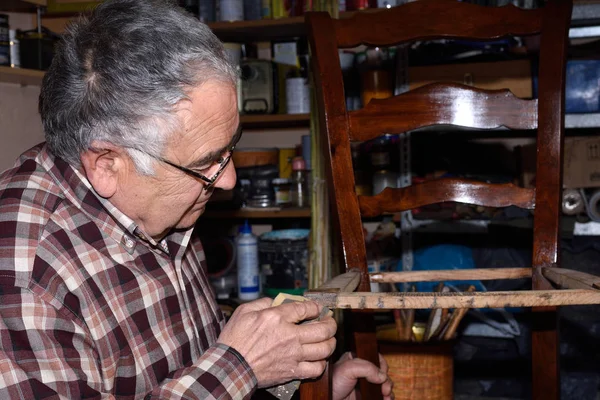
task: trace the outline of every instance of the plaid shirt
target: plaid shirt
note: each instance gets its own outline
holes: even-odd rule
[[[14,168],[0,175],[0,399],[80,398],[235,399],[250,398],[257,385],[256,377],[241,355],[230,347],[216,343],[224,318],[215,301],[204,270],[204,251],[190,231],[173,233],[159,243],[146,239],[132,221],[91,189],[89,182],[62,160],[55,159],[42,144],[23,154]]]

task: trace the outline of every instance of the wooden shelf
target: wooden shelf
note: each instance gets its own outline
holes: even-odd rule
[[[0,82],[7,83],[12,83],[24,85],[34,85],[38,86],[41,85],[44,74],[44,71],[28,69],[15,68],[0,66]]]
[[[235,210],[207,210],[201,218],[209,218],[214,219],[218,218],[229,219],[258,219],[265,218],[263,219],[278,218],[310,218],[311,214],[310,208],[284,208],[286,209],[276,210],[269,209],[263,210],[258,210],[254,209],[250,210],[243,209]]]
[[[210,23],[209,26],[213,31],[222,41],[231,42],[271,41],[281,39],[306,35],[304,17],[297,17],[248,21],[218,22]]]
[[[600,127],[600,113],[582,113],[578,114],[565,114],[565,128],[596,128]]]
[[[268,114],[264,115],[241,115],[240,120],[244,129],[251,130],[269,129],[304,128],[309,127],[310,123],[310,114]],[[42,80],[45,73],[44,71],[0,66],[0,82],[7,83],[11,83],[25,85],[41,85]]]
[[[241,42],[264,41],[272,41],[302,36],[306,35],[306,28],[304,16],[247,21],[215,22],[208,24],[215,34],[224,42]],[[347,18],[357,13],[357,11],[341,12],[338,18]],[[361,12],[380,12],[386,10],[378,8],[360,11]]]
[[[38,6],[47,7],[47,0],[0,0],[0,11],[9,12],[34,12]]]
[[[305,127],[309,127],[310,123],[310,114],[273,114],[269,115],[240,115],[240,121],[244,129],[263,129],[286,128]]]
[[[267,41],[273,41],[292,38],[306,35],[306,29],[304,16],[295,17],[246,21],[238,21],[226,22],[220,21],[207,24],[219,38],[221,40],[225,42],[240,42]],[[43,15],[43,25],[57,33],[62,33],[70,19],[76,16],[78,13],[70,13],[52,13]],[[346,18],[356,13],[356,11],[340,13],[340,18]],[[372,12],[383,11],[382,9],[365,10],[364,12]],[[44,0],[30,0],[33,1],[46,1]]]

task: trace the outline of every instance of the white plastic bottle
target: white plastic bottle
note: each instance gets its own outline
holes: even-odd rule
[[[239,228],[239,233],[236,239],[237,257],[238,294],[238,298],[243,301],[253,300],[258,298],[260,294],[260,284],[258,250],[258,242],[257,237],[252,234],[251,227],[246,220],[244,225]]]

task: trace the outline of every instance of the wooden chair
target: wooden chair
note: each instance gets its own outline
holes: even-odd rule
[[[561,211],[562,165],[565,101],[565,68],[569,25],[572,5],[570,0],[550,0],[540,9],[524,10],[511,6],[493,8],[445,0],[420,0],[387,10],[357,14],[349,18],[337,20],[322,12],[308,13],[306,17],[309,35],[314,79],[322,140],[334,223],[338,230],[346,269],[359,271],[339,276],[322,288],[310,291],[306,295],[332,308],[352,309],[356,319],[353,326],[357,356],[377,362],[377,347],[371,314],[364,311],[375,309],[471,308],[496,307],[533,307],[532,353],[533,363],[532,391],[534,399],[552,400],[560,398],[557,305],[600,304],[600,278],[559,268],[559,226]],[[387,212],[398,212],[447,201],[495,207],[516,206],[534,210],[533,268],[510,269],[381,273],[369,276],[361,216],[371,217]],[[490,40],[510,35],[524,36],[541,34],[538,101],[517,98],[508,90],[483,90],[458,84],[435,83],[386,99],[373,99],[361,110],[347,111],[338,49],[355,47],[360,44],[372,46],[387,46],[419,40],[440,38]],[[350,141],[366,141],[388,133],[401,133],[436,124],[451,124],[480,129],[504,127],[522,130],[537,130],[537,172],[535,189],[520,188],[511,184],[490,184],[451,178],[417,184],[401,189],[387,188],[376,196],[356,196]],[[532,291],[475,293],[369,293],[369,282],[404,282],[467,279],[512,279],[532,277]],[[301,394],[307,398],[329,398],[330,377],[326,373],[319,381],[301,385]],[[361,381],[360,388],[364,399],[381,398],[378,388]]]

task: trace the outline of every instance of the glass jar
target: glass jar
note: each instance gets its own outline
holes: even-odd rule
[[[275,197],[275,203],[277,206],[286,207],[292,205],[292,199],[291,192],[292,184],[290,179],[282,178],[277,178],[272,181],[272,186],[274,191]]]
[[[372,191],[373,195],[376,195],[382,192],[386,187],[397,188],[398,186],[398,175],[394,172],[386,170],[379,170],[374,173],[372,181],[373,181],[372,186],[373,186]]]
[[[292,164],[292,183],[291,192],[292,206],[301,208],[309,206],[308,187],[308,172],[305,168],[305,160],[301,157],[294,157]]]

